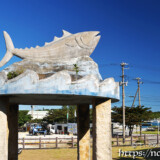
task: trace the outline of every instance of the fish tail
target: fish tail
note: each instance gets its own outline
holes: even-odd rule
[[[0,62],[0,67],[4,66],[13,56],[12,50],[14,49],[14,46],[12,41],[9,35],[5,30],[4,32],[3,32],[6,45],[6,50],[7,50],[5,55],[1,61]]]

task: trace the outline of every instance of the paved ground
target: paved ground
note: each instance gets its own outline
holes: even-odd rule
[[[20,132],[18,133],[19,137],[20,138],[24,138],[25,144],[24,148],[39,148],[41,146],[42,149],[43,148],[55,148],[56,146],[56,139],[55,139],[57,136],[58,140],[58,147],[60,148],[64,148],[71,147],[72,143],[71,145],[72,137],[74,137],[74,144],[78,143],[77,142],[77,136],[69,135],[62,135],[58,134],[48,135],[43,136],[45,135],[33,136],[28,134],[30,133],[26,132]],[[19,148],[23,148],[23,139],[22,139],[18,141],[19,143]],[[41,140],[41,145],[40,145],[39,146],[40,141],[39,137],[43,138]]]
[[[77,138],[77,136],[73,135],[62,135],[58,134],[48,135],[44,135],[46,136],[42,135],[36,136],[31,135],[30,136],[28,132],[19,132],[18,135],[19,138],[40,138],[38,137],[44,138],[42,137],[49,138],[57,138],[55,137],[62,138],[71,138],[72,137]]]

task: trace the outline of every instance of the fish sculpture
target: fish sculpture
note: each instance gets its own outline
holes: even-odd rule
[[[68,59],[77,57],[86,56],[90,56],[91,54],[94,50],[98,43],[100,38],[99,31],[79,32],[81,33],[72,34],[64,30],[63,31],[63,36],[59,38],[55,36],[53,41],[48,43],[45,43],[45,45],[41,47],[37,46],[34,48],[28,48],[22,49],[14,48],[13,42],[12,41],[9,35],[6,31],[3,32],[6,45],[6,53],[2,60],[0,62],[0,67],[4,66],[13,56],[14,55],[23,59],[27,59],[27,60],[43,62],[60,60],[64,59]]]

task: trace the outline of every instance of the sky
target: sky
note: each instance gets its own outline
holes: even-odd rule
[[[125,97],[127,106],[132,106],[133,99],[128,96],[134,96],[137,89],[137,84],[135,80],[136,77],[140,77],[144,83],[140,85],[141,101],[141,106],[150,107],[154,111],[160,111],[160,44],[160,0],[79,0],[57,0],[17,0],[11,1],[5,0],[7,1],[1,1],[0,6],[0,60],[2,59],[6,51],[4,38],[3,37],[3,30],[7,31],[10,35],[16,48],[34,47],[37,45],[43,46],[45,42],[49,42],[52,41],[54,36],[58,37],[62,36],[62,28],[72,33],[76,33],[86,31],[100,31],[101,38],[94,52],[92,53],[91,57],[99,66],[99,70],[103,78],[114,77],[117,82],[121,80],[121,68],[120,63],[125,62],[129,64],[125,70],[125,80],[128,81],[128,86],[125,87],[126,96]],[[14,56],[5,66],[0,68],[0,71],[15,62],[22,60]],[[113,106],[121,106],[121,99],[118,103],[114,103]],[[136,99],[135,105],[138,105],[138,99]]]

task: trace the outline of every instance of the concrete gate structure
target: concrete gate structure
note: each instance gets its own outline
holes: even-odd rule
[[[93,105],[93,160],[112,160],[111,125],[111,103],[119,100],[119,84],[112,78],[104,79],[103,81],[99,73],[98,66],[89,56],[93,51],[101,37],[97,34],[100,32],[83,32],[75,34],[71,34],[67,31],[63,31],[63,36],[60,38],[56,38],[51,42],[42,47],[38,47],[29,49],[15,49],[9,35],[4,31],[4,35],[6,42],[7,51],[5,56],[0,63],[1,66],[8,62],[10,58],[14,55],[21,57],[23,60],[12,65],[0,72],[0,160],[18,160],[18,104],[31,105],[77,105],[77,115],[78,137],[78,149],[77,160],[90,160],[90,145],[89,112],[89,106]],[[13,77],[10,80],[8,74],[17,73],[18,77]]]

